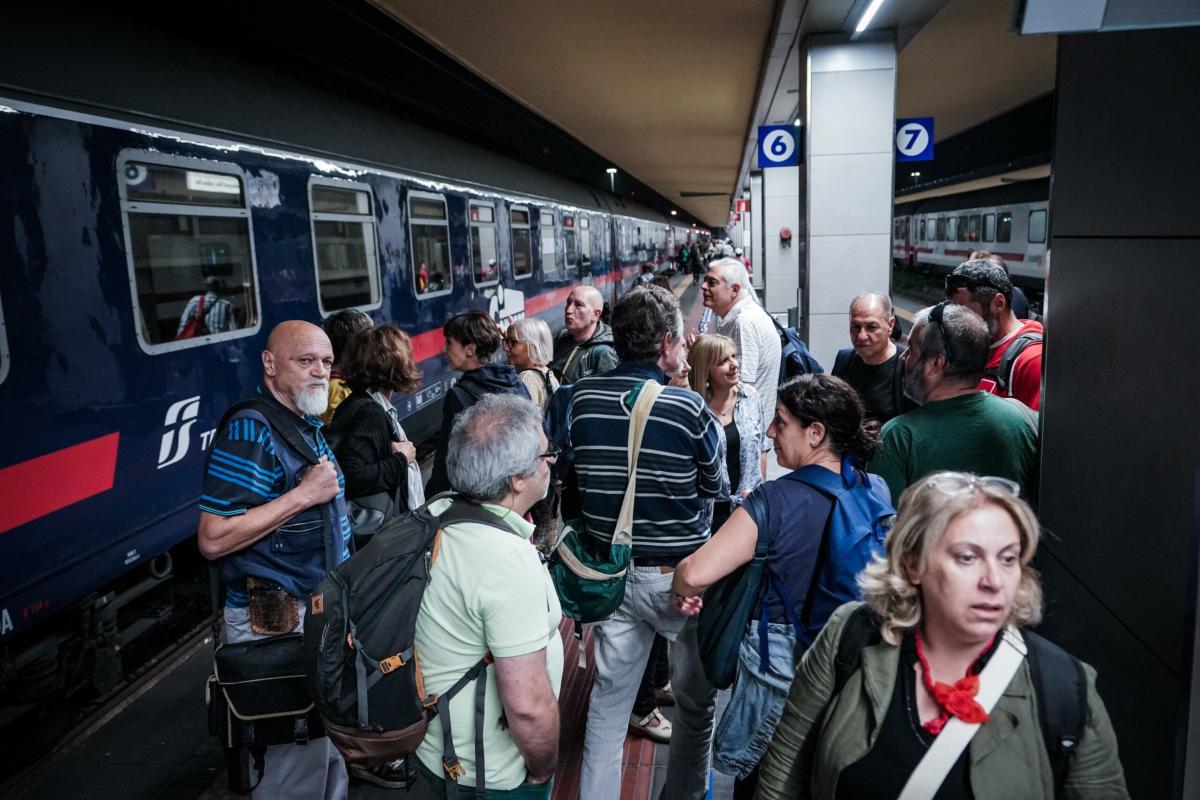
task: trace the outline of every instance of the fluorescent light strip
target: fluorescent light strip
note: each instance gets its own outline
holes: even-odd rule
[[[875,15],[878,11],[884,0],[872,0],[860,19],[855,29],[855,33],[861,33],[866,30]]]

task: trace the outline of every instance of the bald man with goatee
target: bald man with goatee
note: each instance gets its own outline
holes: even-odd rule
[[[617,365],[618,359],[614,348],[611,328],[599,319],[603,308],[603,296],[594,286],[579,285],[575,287],[568,296],[564,312],[564,327],[554,341],[554,356],[550,367],[564,385],[573,384],[583,377],[608,371]]]
[[[249,397],[233,406],[218,426],[207,460],[198,531],[198,543],[204,557],[217,560],[225,595],[221,636],[225,643],[247,642],[301,630],[309,595],[332,567],[349,557],[350,529],[345,506],[343,476],[321,432],[320,414],[325,410],[333,353],[330,341],[321,328],[303,321],[286,321],[274,328],[262,353],[263,381]],[[262,777],[253,792],[255,798],[320,798],[338,800],[347,796],[348,781],[344,761],[326,737],[303,744],[273,744],[266,749]]]

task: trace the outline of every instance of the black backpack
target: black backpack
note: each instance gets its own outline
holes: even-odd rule
[[[1032,679],[1037,697],[1039,721],[1052,770],[1056,797],[1063,796],[1063,787],[1072,759],[1088,718],[1087,681],[1082,662],[1058,646],[1029,630],[1022,630],[1021,635],[1027,646]],[[864,604],[851,613],[843,629],[835,661],[835,681],[831,701],[839,695],[849,677],[860,668],[863,648],[879,643],[881,620]]]
[[[447,794],[457,798],[457,780],[464,771],[454,751],[448,702],[468,684],[478,678],[475,689],[475,757],[477,792],[484,792],[483,718],[486,683],[484,672],[493,659],[489,652],[441,695],[426,693],[415,645],[416,618],[438,553],[443,526],[469,521],[513,533],[496,515],[458,496],[452,506],[439,516],[429,513],[428,504],[383,525],[369,544],[324,579],[311,596],[304,624],[305,667],[309,688],[328,735],[348,763],[375,767],[414,752],[423,740],[431,718],[441,715]],[[453,495],[441,494],[429,502]]]
[[[1000,391],[1005,395],[1010,395],[1012,375],[1016,360],[1023,351],[1032,344],[1043,342],[1044,338],[1043,334],[1035,331],[1027,331],[1013,338],[1006,347],[996,368],[987,370],[986,374],[995,380]]]

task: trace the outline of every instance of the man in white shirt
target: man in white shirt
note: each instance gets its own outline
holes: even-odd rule
[[[756,387],[762,406],[764,420],[773,420],[781,358],[781,343],[779,334],[772,319],[755,298],[745,265],[734,258],[721,258],[711,263],[701,286],[704,305],[719,317],[713,332],[730,337],[735,343],[743,382]]]

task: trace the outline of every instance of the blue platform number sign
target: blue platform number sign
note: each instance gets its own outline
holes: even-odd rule
[[[798,133],[801,128],[791,125],[774,125],[770,126],[758,126],[758,162],[760,168],[798,166],[800,155],[798,143]]]
[[[896,129],[896,143],[897,161],[903,162],[916,161],[928,161],[934,159],[934,117],[920,117],[914,118],[898,119]]]

